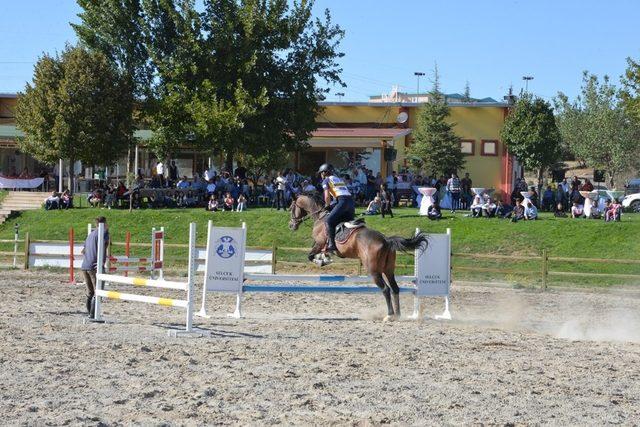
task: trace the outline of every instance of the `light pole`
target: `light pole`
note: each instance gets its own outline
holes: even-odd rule
[[[525,92],[529,93],[528,92],[528,82],[534,79],[534,77],[532,76],[523,76],[522,78],[525,82]]]
[[[423,72],[414,72],[415,77],[416,75],[417,81],[417,86],[416,101],[419,102],[419,89],[420,77],[425,76],[425,73]]]

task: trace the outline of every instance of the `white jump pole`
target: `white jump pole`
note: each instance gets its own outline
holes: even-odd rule
[[[105,255],[104,240],[104,223],[98,223],[98,234],[97,257],[97,275],[103,273],[104,259]],[[101,301],[100,297],[97,292],[94,292],[95,303],[94,310],[94,321],[101,321]],[[104,281],[100,280],[96,280],[95,286],[95,290],[102,290]],[[89,231],[92,225],[89,224]]]
[[[452,319],[449,306],[449,297],[451,286],[451,255],[446,259],[448,259],[449,283],[449,291],[445,297],[445,309],[442,315],[435,315],[434,318],[438,320],[450,320]],[[448,253],[451,254],[451,228],[447,228],[446,233],[449,237],[448,242]]]
[[[59,159],[58,172],[58,192],[61,193],[63,192],[63,159]]]
[[[420,310],[421,306],[419,297],[416,290],[414,293],[414,307],[412,315],[408,318],[413,319],[419,319]],[[414,252],[414,276],[417,282],[419,275],[418,268],[419,264],[418,260],[419,256],[417,249]],[[420,229],[416,228],[415,232],[416,236],[420,233]],[[416,288],[418,285],[416,282]]]
[[[197,264],[196,233],[196,223],[190,223],[189,234],[189,249],[188,272],[188,277],[187,300],[188,302],[186,318],[186,332],[192,332],[193,328],[194,302],[194,283],[197,270]]]
[[[228,316],[234,318],[238,319],[243,317],[242,314],[242,296],[243,290],[241,286],[236,296],[236,307],[233,314],[232,314]],[[244,221],[242,224],[242,229],[246,229],[246,224]],[[244,277],[244,273],[243,271],[243,275]]]
[[[206,310],[206,293],[207,295],[206,283],[203,283],[202,299],[201,304],[201,309],[194,315],[205,318],[209,318],[212,316],[207,315]],[[207,227],[207,242],[208,243],[212,230],[213,224],[212,220],[209,220]],[[206,251],[205,257],[208,257],[208,252],[209,248],[207,244]],[[206,272],[205,274],[205,280],[206,278]]]

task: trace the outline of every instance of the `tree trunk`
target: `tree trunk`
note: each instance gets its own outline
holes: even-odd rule
[[[543,182],[544,171],[545,169],[544,167],[540,167],[538,174],[538,203],[540,206],[542,192]]]
[[[225,167],[230,174],[233,174],[233,151],[231,150],[227,150],[225,156]]]
[[[614,187],[614,171],[613,173],[610,169],[609,174],[609,188],[611,191]]]

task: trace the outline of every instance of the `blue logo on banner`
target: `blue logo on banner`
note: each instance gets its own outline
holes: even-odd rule
[[[233,246],[234,240],[231,236],[222,236],[218,241],[218,245],[216,249],[216,252],[221,258],[226,259],[230,258],[236,254],[236,250],[234,244]]]

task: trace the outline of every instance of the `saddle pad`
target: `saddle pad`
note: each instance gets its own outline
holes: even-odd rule
[[[345,244],[350,238],[354,233],[357,229],[364,227],[365,225],[364,221],[362,219],[354,221],[347,223],[340,223],[336,228],[336,236],[335,238],[337,243],[341,244]]]

